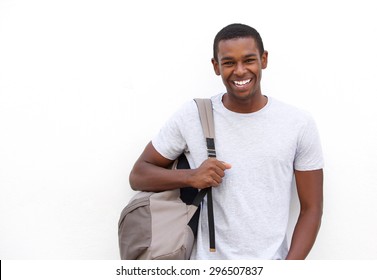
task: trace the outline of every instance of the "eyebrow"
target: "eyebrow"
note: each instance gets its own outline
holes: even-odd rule
[[[245,58],[257,57],[257,54],[253,53],[249,54],[248,54],[243,57]],[[231,60],[235,58],[229,56],[221,58],[221,61],[227,60]]]

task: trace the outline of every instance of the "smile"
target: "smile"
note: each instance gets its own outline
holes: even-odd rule
[[[250,83],[251,79],[247,79],[249,80],[235,81],[233,81],[234,85],[238,87],[242,87],[245,86],[245,85]]]

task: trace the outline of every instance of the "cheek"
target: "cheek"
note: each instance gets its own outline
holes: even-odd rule
[[[221,68],[219,72],[223,80],[227,80],[231,75],[232,74],[232,70],[227,69],[225,68]]]
[[[222,71],[221,76],[223,83],[229,83],[229,79],[230,75],[227,74],[229,73],[225,73],[223,72]]]
[[[228,81],[224,76],[222,76],[222,80],[225,85],[227,85]]]
[[[255,66],[257,67],[252,67],[254,68],[250,69],[254,75],[258,77],[258,79],[259,79],[262,73],[262,68],[258,66]]]

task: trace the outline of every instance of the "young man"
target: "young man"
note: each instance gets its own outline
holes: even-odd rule
[[[207,207],[202,207],[197,243],[192,254],[192,259],[305,259],[314,244],[321,223],[323,194],[323,160],[319,138],[314,121],[307,113],[267,96],[262,95],[260,83],[263,69],[267,67],[268,53],[264,49],[262,39],[256,30],[248,26],[240,24],[232,24],[222,29],[215,38],[213,64],[215,73],[221,77],[227,92],[212,97],[215,126],[217,159],[207,159],[205,142],[195,103],[191,101],[184,105],[165,125],[154,139],[146,147],[130,174],[130,183],[133,190],[156,191],[177,188],[183,186],[192,186],[199,189],[214,186],[213,191],[216,238],[216,252],[209,252],[208,238]],[[293,175],[295,179],[301,208],[289,249],[286,238]],[[192,169],[188,170],[169,170],[165,168],[184,151]]]

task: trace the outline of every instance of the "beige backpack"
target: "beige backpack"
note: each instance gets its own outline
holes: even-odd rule
[[[199,219],[200,203],[207,194],[208,215],[210,243],[210,251],[215,251],[215,238],[212,196],[211,188],[203,189],[199,191],[191,187],[184,187],[184,188],[160,192],[140,192],[135,195],[124,209],[121,214],[118,226],[118,234],[120,254],[121,259],[136,260],[136,259],[151,260],[151,259],[170,260],[189,259],[195,240]],[[208,155],[210,157],[216,157],[214,142],[214,125],[211,99],[195,99],[198,109],[203,130],[206,140]],[[190,169],[189,163],[183,153],[174,163],[172,168],[183,169]]]

